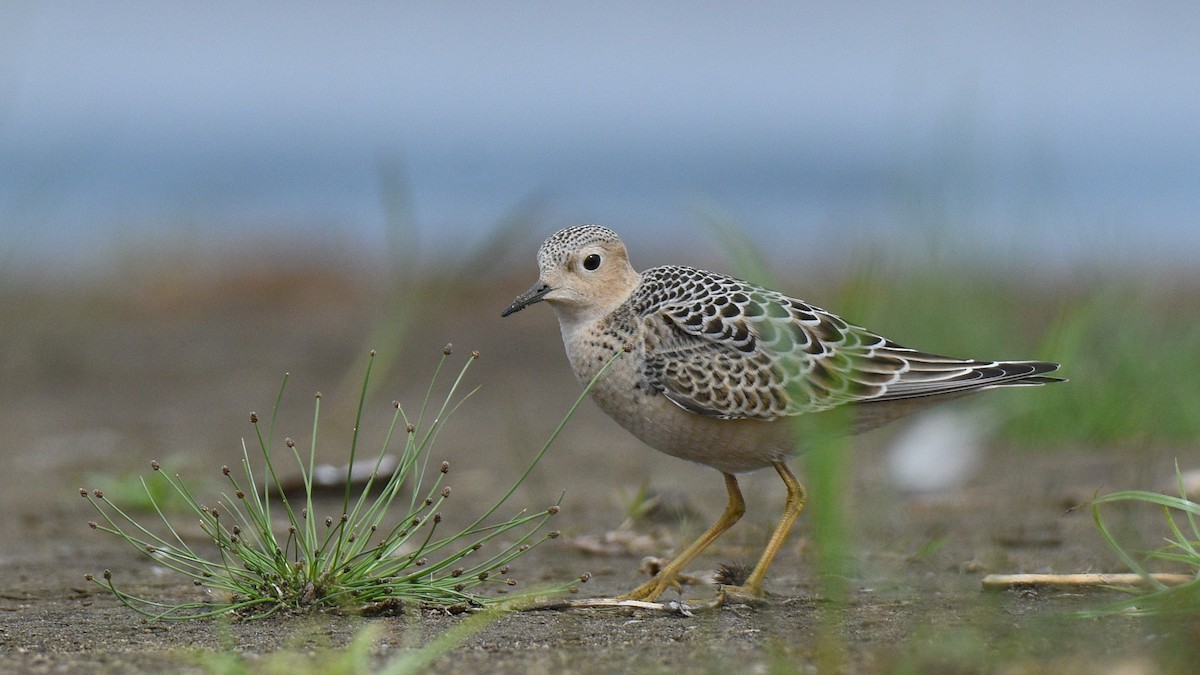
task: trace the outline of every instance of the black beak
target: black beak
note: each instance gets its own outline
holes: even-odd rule
[[[519,296],[500,314],[502,318],[519,311],[529,305],[539,302],[549,293],[553,290],[549,285],[539,281],[526,291]]]

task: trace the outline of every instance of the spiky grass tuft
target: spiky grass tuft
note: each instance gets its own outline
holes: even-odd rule
[[[145,527],[97,489],[80,491],[102,517],[88,524],[93,528],[119,537],[160,565],[181,573],[206,590],[204,600],[174,604],[152,600],[119,590],[110,572],[85,577],[113,593],[124,605],[152,619],[192,619],[233,613],[244,618],[259,618],[284,610],[412,603],[467,609],[496,603],[498,599],[478,595],[481,586],[498,586],[502,592],[518,583],[509,573],[512,562],[538,544],[559,534],[541,529],[561,509],[558,502],[532,513],[523,510],[499,522],[489,522],[535,467],[592,386],[586,388],[521,476],[495,504],[463,529],[443,534],[441,510],[453,491],[444,482],[451,469],[447,461],[431,466],[430,456],[440,431],[473,391],[458,395],[464,378],[479,353],[470,354],[440,404],[430,406],[437,379],[453,350],[447,345],[416,417],[410,417],[398,402],[393,402],[394,414],[366,484],[355,492],[351,486],[374,351],[366,369],[356,414],[341,512],[321,518],[314,512],[313,479],[320,413],[320,393],[316,397],[311,444],[306,456],[290,438],[281,443],[301,471],[304,503],[295,503],[281,490],[273,432],[287,378],[280,387],[266,433],[256,413],[250,417],[262,462],[258,474],[244,441],[240,471],[221,467],[230,489],[206,504],[195,497],[180,476],[171,474],[152,461],[153,481],[162,481],[187,505],[186,512],[198,517],[209,553],[189,543],[159,503],[159,489],[141,479],[147,497],[162,524],[163,535]],[[403,451],[397,467],[389,476],[379,472],[399,430],[403,435]],[[568,591],[578,579],[540,593]]]

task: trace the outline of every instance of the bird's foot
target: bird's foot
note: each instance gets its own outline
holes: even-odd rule
[[[655,602],[669,588],[673,588],[678,592],[682,589],[675,574],[665,574],[661,572],[646,582],[629,592],[618,597],[619,600],[632,600],[650,602]]]
[[[718,595],[724,598],[726,602],[758,606],[767,604],[767,594],[760,585],[756,586],[736,585],[719,585]]]

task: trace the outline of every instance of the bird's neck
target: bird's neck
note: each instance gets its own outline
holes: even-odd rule
[[[585,385],[617,352],[636,341],[636,331],[631,321],[619,310],[603,316],[574,316],[563,313],[559,314],[560,327],[566,352],[573,370],[579,380]]]

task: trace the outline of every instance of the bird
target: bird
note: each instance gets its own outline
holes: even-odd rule
[[[504,318],[535,303],[546,302],[557,316],[568,360],[576,377],[603,411],[648,446],[676,457],[712,467],[723,474],[728,504],[715,523],[646,582],[618,598],[654,602],[669,588],[679,588],[679,573],[746,513],[737,474],[773,467],[787,488],[784,511],[755,566],[742,582],[721,587],[722,593],[749,600],[765,599],[764,581],[768,569],[804,507],[808,495],[785,462],[799,450],[794,419],[839,408],[848,411],[847,434],[865,431],[939,402],[991,388],[1041,385],[1064,380],[1045,374],[1058,370],[1060,364],[1042,361],[991,361],[948,357],[907,348],[814,305],[734,277],[685,266],[665,265],[637,272],[631,264],[626,247],[614,231],[596,224],[564,228],[547,238],[537,252],[538,280],[500,313]]]

